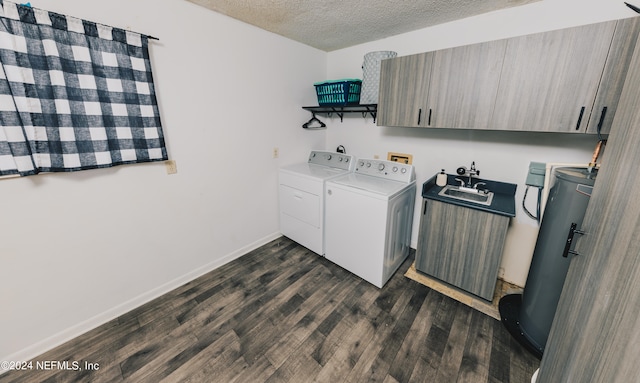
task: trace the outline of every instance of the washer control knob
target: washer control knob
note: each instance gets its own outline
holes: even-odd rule
[[[401,171],[401,173],[404,173],[402,174],[406,173],[407,169],[406,171],[406,168],[402,168]]]
[[[332,157],[329,153],[326,157],[327,160],[331,160]]]
[[[380,165],[379,163],[378,169],[381,171],[385,169],[385,165],[381,163]]]
[[[370,166],[371,168],[371,164],[369,161],[366,166],[369,168]]]
[[[394,166],[392,170],[394,171],[392,172],[397,172],[398,171],[398,167],[396,166]]]
[[[343,160],[343,158],[341,157],[339,157],[339,162],[342,162]]]

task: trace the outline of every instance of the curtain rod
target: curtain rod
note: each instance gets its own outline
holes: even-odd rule
[[[127,30],[123,28],[115,27],[107,25],[103,23],[100,23],[83,19],[73,16],[69,16],[83,21],[86,21],[101,25],[106,27],[120,29],[124,31],[141,35],[147,37],[148,39],[155,40],[159,41],[160,39],[156,37],[149,35],[133,31]],[[15,3],[16,5],[26,7],[33,9],[36,9],[45,12],[61,16],[66,18],[67,16],[56,12],[44,10],[39,8],[32,7],[29,1],[28,3],[18,4],[20,3]]]

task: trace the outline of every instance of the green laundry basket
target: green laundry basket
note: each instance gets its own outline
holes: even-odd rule
[[[337,106],[358,105],[360,100],[360,96],[362,81],[358,79],[340,79],[314,83],[318,100],[319,106]]]

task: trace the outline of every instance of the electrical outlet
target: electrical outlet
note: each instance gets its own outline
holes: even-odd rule
[[[167,173],[168,174],[176,174],[177,172],[177,165],[175,160],[167,160],[166,162],[165,160],[165,165]]]
[[[275,147],[273,149],[273,158],[275,159],[279,157],[279,148]]]

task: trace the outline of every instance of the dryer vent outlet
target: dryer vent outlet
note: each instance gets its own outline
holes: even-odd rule
[[[388,152],[387,159],[387,160],[407,164],[412,164],[412,155],[410,154]]]

